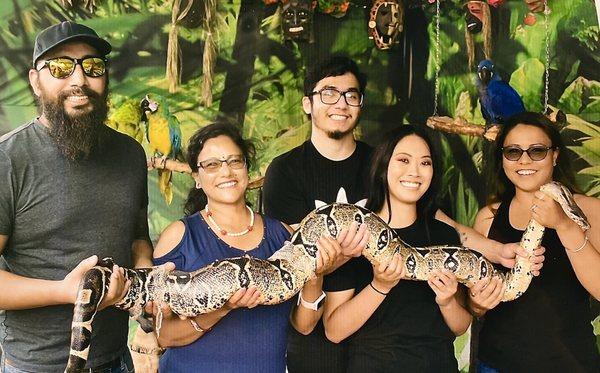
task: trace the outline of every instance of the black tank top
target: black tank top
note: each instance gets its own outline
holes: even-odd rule
[[[546,229],[542,244],[546,248],[544,265],[539,276],[534,278],[527,291],[517,300],[501,303],[486,314],[479,340],[479,360],[502,372],[535,372],[539,371],[572,372],[600,372],[600,361],[591,324],[590,296],[577,279],[563,246],[559,239],[555,230]],[[502,243],[519,242],[524,232],[513,228],[509,222],[510,200],[501,202],[489,232],[489,237]]]

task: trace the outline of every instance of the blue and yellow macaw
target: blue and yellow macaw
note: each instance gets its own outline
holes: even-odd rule
[[[502,125],[510,116],[526,111],[523,102],[519,94],[509,84],[502,80],[495,70],[493,62],[489,60],[484,60],[479,63],[477,70],[477,86],[479,93],[479,98],[483,117],[486,121],[486,131],[490,126],[497,125]]]
[[[149,151],[152,156],[161,158],[163,167],[166,163],[167,158],[175,160],[182,159],[182,143],[180,125],[178,119],[170,113],[166,98],[156,95],[153,96],[155,100],[146,95],[142,101],[141,106],[144,111],[144,117],[146,125],[146,133],[149,144]],[[172,182],[172,171],[165,168],[158,168],[159,181],[159,189],[168,205],[171,203],[173,197]]]

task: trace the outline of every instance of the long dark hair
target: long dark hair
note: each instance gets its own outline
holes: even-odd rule
[[[437,195],[441,178],[441,172],[438,154],[428,134],[429,130],[420,126],[412,125],[402,125],[385,134],[380,142],[375,149],[372,159],[368,180],[368,200],[366,206],[370,211],[379,212],[387,201],[389,219],[388,222],[391,221],[392,215],[390,203],[390,196],[387,175],[389,163],[396,145],[405,137],[411,135],[415,135],[423,139],[428,146],[431,154],[433,169],[433,175],[430,186],[423,196],[417,201],[417,207],[418,215],[428,220],[433,217],[437,209]]]
[[[236,126],[222,122],[215,122],[204,127],[199,130],[190,138],[187,150],[187,161],[193,173],[197,173],[199,170],[197,163],[199,154],[202,150],[207,140],[221,136],[227,136],[239,147],[246,160],[246,169],[250,169],[251,165],[254,161],[255,151],[254,145],[249,141],[244,139]],[[202,189],[193,188],[189,192],[187,199],[184,206],[184,214],[188,216],[204,208],[207,202],[207,197]]]
[[[580,190],[577,188],[569,157],[565,146],[559,131],[556,125],[543,115],[535,112],[525,112],[511,116],[502,127],[498,135],[492,151],[493,157],[490,163],[489,171],[487,177],[487,181],[489,193],[488,204],[511,199],[515,194],[515,186],[508,178],[503,169],[502,156],[502,147],[507,136],[517,125],[521,124],[533,126],[542,130],[551,141],[550,146],[558,150],[559,154],[553,172],[553,180],[558,181],[574,192],[580,193]]]

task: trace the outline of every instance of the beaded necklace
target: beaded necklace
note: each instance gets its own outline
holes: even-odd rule
[[[205,207],[207,217],[210,222],[217,228],[221,235],[225,235],[235,237],[241,236],[246,234],[253,230],[254,220],[255,216],[253,211],[248,205],[246,207],[250,213],[250,223],[246,229],[240,232],[232,233],[228,232],[224,229],[223,229],[217,224],[212,216],[212,212],[209,211],[208,203]]]

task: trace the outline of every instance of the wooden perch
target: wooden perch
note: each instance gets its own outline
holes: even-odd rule
[[[486,131],[484,126],[471,123],[462,118],[453,118],[445,116],[442,117],[438,116],[432,116],[427,119],[426,124],[430,128],[450,133],[482,137],[489,141],[494,141],[498,133],[499,126],[495,125],[491,127]]]
[[[158,157],[152,157],[147,160],[147,166],[149,170],[156,169],[165,169],[176,172],[185,173],[191,175],[192,171],[188,164],[186,163],[170,159],[165,159]],[[264,176],[260,176],[250,181],[247,188],[251,190],[252,189],[262,188],[264,181]]]
[[[147,165],[149,170],[156,169],[165,169],[170,170],[176,172],[191,174],[192,173],[191,169],[187,163],[181,162],[175,160],[162,158],[158,157],[152,157],[147,160]]]

